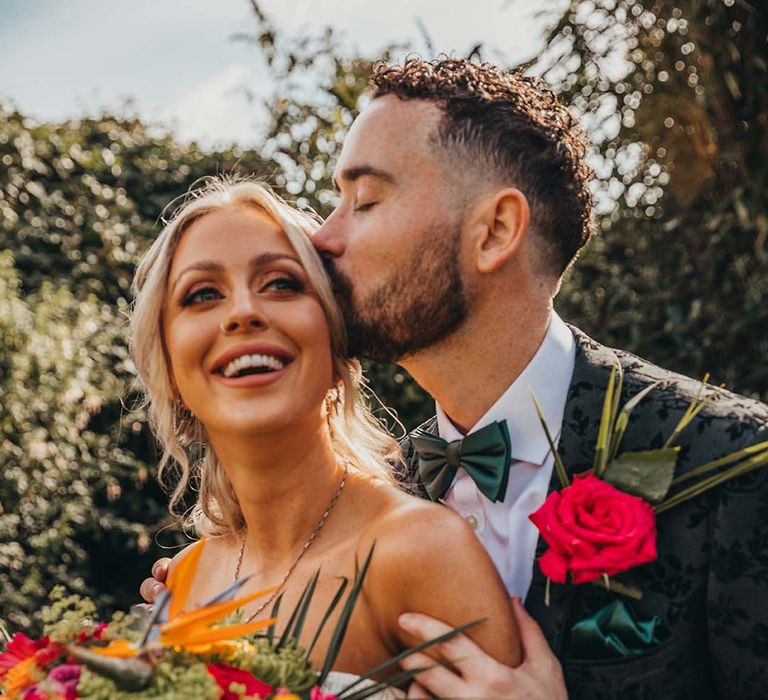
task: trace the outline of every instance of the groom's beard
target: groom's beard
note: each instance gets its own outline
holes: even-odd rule
[[[459,245],[461,229],[458,225],[450,232],[436,226],[427,234],[408,260],[408,264],[385,280],[362,300],[356,301],[349,277],[339,271],[330,257],[324,261],[346,324],[348,340],[348,354],[352,357],[363,357],[382,362],[397,362],[445,339],[460,327],[467,318],[468,306],[459,264]]]

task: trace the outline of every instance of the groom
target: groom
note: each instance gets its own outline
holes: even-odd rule
[[[748,699],[765,697],[768,686],[768,533],[768,469],[739,478],[658,517],[658,560],[629,572],[630,582],[644,592],[641,600],[630,600],[624,620],[597,624],[601,612],[623,596],[592,585],[548,587],[535,561],[545,549],[528,517],[557,485],[552,456],[532,404],[534,392],[568,469],[576,474],[591,466],[602,401],[612,366],[622,364],[627,398],[655,381],[662,383],[636,408],[622,447],[630,451],[662,446],[697,391],[699,383],[658,368],[626,352],[603,347],[553,313],[553,302],[563,275],[590,236],[591,203],[585,143],[572,117],[537,80],[451,58],[429,63],[410,58],[403,66],[379,66],[373,77],[373,99],[350,129],[336,171],[340,204],[315,236],[315,244],[328,262],[348,324],[351,352],[402,365],[437,401],[436,415],[422,429],[450,441],[504,419],[510,432],[511,459],[503,501],[491,502],[462,468],[441,499],[472,526],[494,560],[512,596],[520,596],[542,633],[515,601],[527,658],[519,669],[503,668],[463,637],[439,650],[449,665],[424,672],[412,694],[457,697],[565,698],[559,658],[570,698],[647,698]],[[678,474],[744,446],[768,439],[768,407],[723,391],[681,435]],[[443,632],[442,623],[417,615],[404,615],[403,626],[426,639]],[[406,439],[407,480],[424,494],[414,447]],[[588,645],[575,631],[586,624],[594,629]]]

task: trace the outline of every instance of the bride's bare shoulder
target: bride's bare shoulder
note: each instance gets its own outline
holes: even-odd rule
[[[376,540],[377,560],[390,555],[399,558],[406,554],[412,556],[419,556],[421,552],[428,554],[445,545],[450,544],[454,547],[468,547],[482,550],[473,531],[463,519],[448,507],[418,497],[407,493],[394,486],[387,485],[378,488],[381,502],[376,517],[371,520],[360,542],[364,546]]]
[[[398,620],[401,613],[407,611],[421,612],[455,626],[486,618],[491,621],[467,633],[496,659],[509,664],[519,663],[519,649],[516,645],[517,634],[507,592],[488,554],[467,522],[448,507],[399,493],[372,523],[360,545],[359,554],[365,555],[375,540],[375,550],[371,561],[370,576],[366,584],[369,602],[380,629],[385,630],[388,637],[406,646],[417,642],[400,629]]]

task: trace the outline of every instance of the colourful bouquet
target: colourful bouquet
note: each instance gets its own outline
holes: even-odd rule
[[[470,625],[405,651],[373,669],[334,696],[321,689],[337,657],[372,556],[373,548],[364,562],[341,609],[322,668],[315,668],[308,658],[326,623],[344,598],[349,581],[344,578],[306,650],[298,642],[320,573],[311,578],[280,636],[274,633],[280,599],[276,599],[270,619],[243,623],[237,610],[248,602],[274,592],[274,588],[235,598],[248,577],[240,579],[204,605],[188,611],[184,607],[204,544],[202,539],[181,561],[169,579],[168,588],[155,603],[152,613],[116,614],[108,624],[94,620],[95,604],[78,596],[66,596],[61,588],[51,592],[52,603],[43,613],[46,636],[35,640],[20,632],[12,636],[0,657],[0,697],[28,700],[73,700],[77,698],[102,700],[150,698],[232,700],[292,700],[362,700],[390,687],[403,685],[421,671],[399,671],[396,664],[405,657],[466,630]],[[373,680],[392,666],[395,670],[383,680]]]

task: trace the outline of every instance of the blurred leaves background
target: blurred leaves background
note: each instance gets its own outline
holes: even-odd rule
[[[156,233],[163,208],[199,178],[216,172],[253,173],[266,178],[298,205],[327,214],[336,202],[330,175],[346,131],[365,100],[365,85],[374,61],[407,47],[394,45],[377,57],[349,55],[331,27],[300,37],[281,34],[253,1],[254,27],[235,38],[264,55],[278,87],[268,105],[270,130],[261,149],[207,151],[133,119],[108,115],[57,124],[36,123],[13,109],[0,107],[0,564],[0,618],[11,628],[34,623],[40,604],[54,583],[94,596],[105,611],[135,603],[138,585],[164,547],[184,542],[153,479],[158,454],[131,391],[132,369],[126,353],[128,292],[134,265]],[[760,0],[573,0],[561,14],[552,14],[545,52],[523,68],[542,76],[579,113],[595,145],[599,235],[574,268],[556,302],[561,315],[606,344],[620,346],[667,367],[698,377],[707,371],[734,390],[768,400],[768,198],[768,10]],[[395,407],[409,429],[431,414],[432,404],[399,367],[368,365],[370,382],[383,403]],[[483,45],[470,52],[483,59]]]

